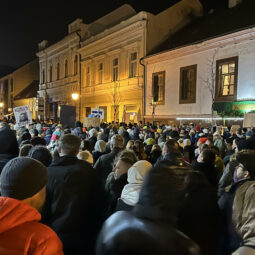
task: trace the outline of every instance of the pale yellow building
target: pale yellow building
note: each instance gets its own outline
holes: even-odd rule
[[[124,111],[126,115],[125,122],[143,120],[144,110],[144,104],[143,100],[145,92],[144,84],[145,68],[140,64],[140,60],[172,34],[190,22],[195,16],[202,15],[202,6],[198,0],[183,0],[178,3],[156,15],[144,11],[137,13],[131,6],[126,4],[90,24],[85,24],[79,18],[68,26],[68,35],[60,41],[50,46],[44,41],[40,43],[38,53],[40,69],[40,88],[38,93],[39,119],[58,119],[61,105],[71,105],[76,106],[76,113],[77,119],[83,120],[83,118],[91,114],[93,108],[104,109],[104,121],[122,121]],[[80,95],[78,100],[74,101],[71,96],[75,93]]]

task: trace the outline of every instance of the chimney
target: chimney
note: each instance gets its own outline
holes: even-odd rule
[[[228,4],[229,8],[232,8],[236,6],[242,2],[242,0],[229,0],[229,2],[228,3],[230,4]]]
[[[40,51],[44,49],[48,46],[48,41],[46,40],[41,41],[43,42],[38,43],[39,52]]]

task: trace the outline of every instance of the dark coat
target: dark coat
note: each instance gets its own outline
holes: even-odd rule
[[[184,255],[199,254],[198,246],[190,239],[179,232],[174,228],[176,217],[176,206],[179,199],[178,192],[175,188],[183,183],[183,175],[186,171],[177,170],[169,171],[163,167],[150,170],[143,184],[138,203],[134,207],[132,212],[127,212],[121,211],[117,212],[107,219],[102,228],[97,241],[96,255],[101,255],[146,255],[150,254],[165,255]],[[177,177],[173,176],[173,171],[176,171]],[[174,184],[178,182],[178,186]]]
[[[47,187],[47,195],[46,204],[42,214],[43,219],[42,221],[53,229],[58,235],[62,241],[65,255],[69,254],[73,255],[80,254],[94,254],[86,252],[92,252],[93,242],[95,240],[97,232],[100,226],[100,219],[99,212],[100,208],[99,199],[100,193],[99,186],[99,182],[92,167],[85,161],[76,158],[78,157],[64,156],[55,160],[48,169],[49,173],[49,181]]]
[[[108,210],[109,215],[110,215],[115,212],[116,207],[118,199],[122,196],[121,195],[122,191],[125,185],[128,184],[127,177],[127,173],[124,174],[119,177],[119,179],[115,180],[113,171],[111,172],[108,177],[106,183],[106,187],[105,187],[108,194]]]
[[[124,202],[120,197],[117,201],[117,204],[115,212],[116,211],[133,211],[131,210],[135,207],[133,206],[129,205]]]
[[[105,187],[106,180],[113,168],[113,163],[116,156],[116,155],[122,150],[118,148],[114,148],[110,153],[103,155],[100,157],[99,158],[94,166],[99,176],[102,186]]]
[[[192,162],[192,167],[194,170],[202,172],[206,177],[210,184],[215,188],[219,187],[218,186],[217,173],[216,167],[215,169],[214,164],[199,163],[195,158]]]
[[[93,150],[97,141],[97,137],[92,137],[88,139],[88,140],[92,146]]]
[[[220,210],[222,218],[223,230],[221,233],[221,245],[220,249],[221,253],[219,254],[224,254],[229,255],[239,248],[239,246],[242,240],[236,232],[233,224],[232,217],[232,210],[235,196],[236,192],[241,185],[247,181],[249,180],[247,179],[248,180],[243,180],[233,184],[228,191],[223,194],[218,201],[218,203]]]
[[[91,154],[93,155],[94,163],[95,164],[100,156],[104,155],[104,153],[103,152],[95,151]]]

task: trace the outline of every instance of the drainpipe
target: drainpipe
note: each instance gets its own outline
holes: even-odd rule
[[[146,68],[144,64],[141,62],[145,59],[144,58],[140,58],[139,61],[140,65],[142,65],[144,69],[143,76],[143,122],[145,126],[145,117],[146,101]]]
[[[80,122],[81,116],[81,95],[82,97],[81,92],[81,54],[79,54],[79,115],[78,117]],[[79,48],[81,48],[81,35],[76,31],[77,36],[78,34],[79,40]]]

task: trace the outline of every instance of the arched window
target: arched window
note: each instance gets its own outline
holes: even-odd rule
[[[53,70],[52,69],[52,65],[50,66],[49,75],[49,81],[52,82],[52,74]]]
[[[65,78],[68,77],[68,60],[65,60]]]
[[[76,54],[74,61],[74,74],[75,76],[78,72],[78,57]]]
[[[61,64],[57,63],[57,80],[61,79],[60,78],[60,65]]]

